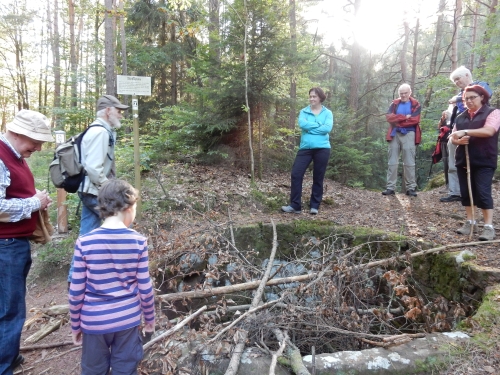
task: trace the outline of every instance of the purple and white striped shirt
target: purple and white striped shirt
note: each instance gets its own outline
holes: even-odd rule
[[[145,322],[154,324],[154,296],[148,266],[148,258],[147,239],[137,232],[129,228],[111,229],[100,227],[78,238],[75,245],[74,258],[74,267],[69,294],[71,325],[72,333],[103,334],[125,330],[140,325],[142,311]]]

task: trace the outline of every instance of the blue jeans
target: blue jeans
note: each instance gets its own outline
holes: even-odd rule
[[[80,236],[88,233],[97,228],[101,225],[101,220],[98,211],[96,210],[97,204],[98,206],[97,196],[90,194],[86,194],[78,192],[82,205],[80,228],[79,234]],[[74,263],[74,259],[72,259],[68,276],[68,282],[71,282],[71,278],[73,271]]]
[[[134,327],[129,329],[112,333],[102,334],[87,334],[83,333],[82,356],[81,364],[82,366],[82,375],[107,375],[111,366],[113,375],[137,375],[137,368],[143,357],[143,350],[142,341],[138,327]]]
[[[329,148],[322,148],[320,149],[309,149],[299,150],[297,154],[292,168],[291,177],[291,185],[290,206],[296,210],[301,210],[301,201],[303,177],[307,169],[311,162],[314,162],[313,171],[313,182],[310,200],[310,208],[318,209],[322,200],[323,190],[323,182],[331,151]]]
[[[13,375],[13,369],[9,368],[19,353],[21,333],[26,316],[26,306],[25,302],[26,288],[26,279],[32,262],[30,248],[30,244],[28,238],[11,238],[7,239],[0,239],[0,375]]]

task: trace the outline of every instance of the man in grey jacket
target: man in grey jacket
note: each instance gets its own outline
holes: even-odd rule
[[[116,129],[121,128],[122,111],[130,107],[123,104],[115,97],[111,95],[104,95],[97,100],[97,107],[96,120],[90,125],[81,142],[81,161],[86,171],[86,176],[79,188],[78,194],[82,203],[81,218],[79,236],[84,235],[97,228],[101,225],[101,220],[96,209],[98,192],[102,184],[109,179],[115,178],[115,159],[114,155],[116,138]],[[73,268],[73,261],[72,261],[67,282],[70,282]]]

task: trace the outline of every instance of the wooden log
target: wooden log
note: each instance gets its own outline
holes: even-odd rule
[[[67,321],[65,317],[64,318],[58,319],[52,319],[46,324],[40,328],[40,330],[35,333],[27,338],[26,338],[24,342],[28,344],[36,343],[51,333],[57,330],[58,329]]]
[[[180,329],[186,324],[192,320],[200,314],[207,309],[207,305],[203,306],[194,313],[187,317],[175,326],[172,328],[163,333],[147,343],[143,345],[143,349],[145,350],[152,346],[155,343],[161,340],[166,337],[167,337],[176,332]]]
[[[172,301],[190,298],[203,298],[218,295],[228,294],[257,288],[260,284],[260,280],[228,286],[200,290],[160,295],[155,298],[165,301]],[[500,240],[486,241],[452,244],[438,247],[409,254],[404,254],[394,257],[388,258],[359,265],[345,268],[344,271],[366,269],[388,264],[409,258],[414,258],[420,256],[448,251],[452,251],[455,249],[464,247],[485,245],[493,243],[500,243]],[[334,273],[330,269],[319,273],[313,273],[274,279],[268,281],[265,286],[271,286],[297,282],[302,282],[314,279],[321,273],[325,276],[329,276]]]
[[[34,345],[30,346],[26,346],[20,347],[19,351],[28,351],[35,350],[52,348],[64,346],[68,345],[72,345],[74,343],[71,341],[65,341],[65,342],[49,344]]]
[[[271,221],[273,229],[273,243],[271,253],[269,259],[268,265],[264,274],[260,282],[251,304],[251,310],[257,308],[261,302],[261,298],[270,275],[274,262],[275,255],[277,250],[277,235],[275,223],[272,219]],[[235,375],[237,374],[240,362],[245,346],[246,341],[248,336],[248,331],[242,329],[239,336],[231,357],[230,362],[226,370],[225,375]]]

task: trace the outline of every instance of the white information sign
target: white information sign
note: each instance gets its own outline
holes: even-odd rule
[[[151,96],[151,77],[133,76],[127,76],[117,75],[117,93],[125,95],[140,95]]]
[[[138,100],[136,99],[132,99],[132,109],[134,110],[138,110]]]

